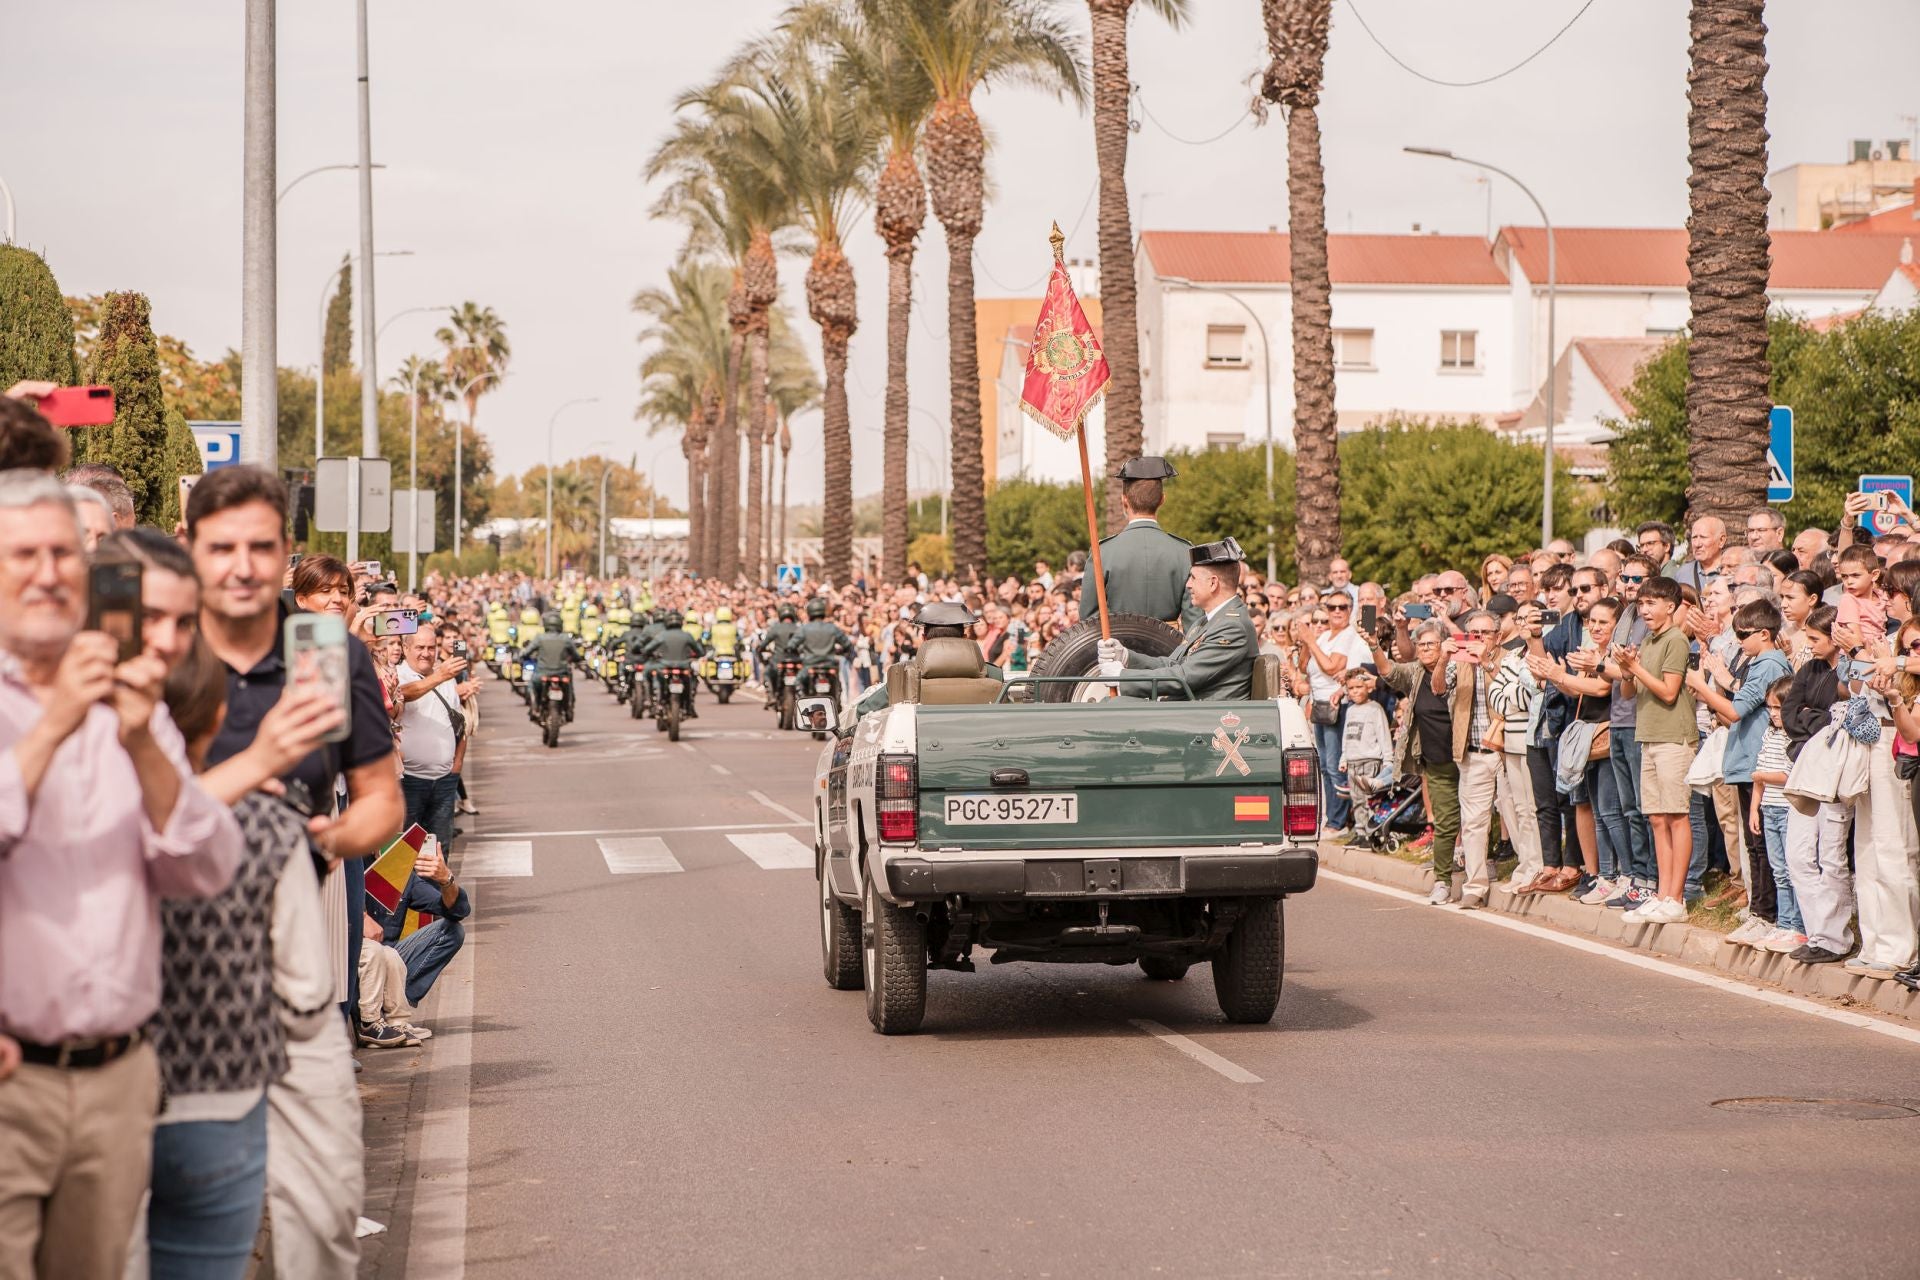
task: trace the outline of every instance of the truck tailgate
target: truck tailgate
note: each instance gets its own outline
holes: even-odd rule
[[[1278,710],[1270,703],[1147,703],[1117,699],[1099,703],[973,706],[921,706],[917,711],[920,846],[931,849],[1142,848],[1277,842],[1287,836],[1284,814],[1286,762]]]

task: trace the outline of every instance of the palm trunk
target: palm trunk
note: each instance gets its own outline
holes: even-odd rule
[[[1691,318],[1686,399],[1689,438],[1689,521],[1707,514],[1722,517],[1730,530],[1742,530],[1747,513],[1765,505],[1768,469],[1765,464],[1770,409],[1767,311],[1771,245],[1767,225],[1766,31],[1763,0],[1693,0],[1690,23],[1689,115],[1690,205],[1688,259]]]
[[[683,452],[686,458],[688,471],[688,505],[689,533],[687,543],[687,568],[694,572],[702,571],[702,551],[705,517],[702,499],[699,449],[683,441]]]
[[[713,463],[711,491],[709,497],[713,517],[715,540],[712,573],[725,582],[732,583],[740,571],[739,451],[740,446],[739,399],[742,359],[747,340],[744,326],[736,325],[730,335],[728,369],[718,423],[712,442]]]
[[[851,471],[851,423],[845,382],[848,344],[857,324],[857,292],[851,266],[838,243],[823,241],[816,250],[805,279],[810,316],[820,325],[823,363],[823,452],[824,456],[823,577],[842,585],[854,580],[852,550],[854,520]]]
[[[772,574],[772,566],[776,563],[773,526],[774,512],[774,482],[775,462],[773,436],[773,409],[770,402],[767,411],[767,432],[763,443],[765,500],[763,508],[763,563],[767,566],[766,576],[770,578]]]
[[[788,562],[788,482],[790,463],[791,437],[787,424],[783,420],[780,439],[780,505],[778,546],[777,551],[780,562]]]
[[[757,584],[765,581],[766,571],[761,554],[763,542],[762,469],[763,443],[767,427],[766,387],[768,363],[768,331],[764,322],[750,331],[748,341],[749,364],[745,395],[748,407],[746,446],[749,450],[745,539],[747,548],[746,567],[749,580]]]
[[[882,565],[885,579],[896,583],[904,577],[910,530],[908,483],[911,421],[907,366],[912,298],[912,265],[926,213],[925,184],[914,157],[912,138],[896,139],[876,184],[876,226],[885,243],[888,262],[887,377],[884,407]]]
[[[1121,465],[1144,451],[1133,241],[1125,173],[1129,142],[1129,100],[1131,88],[1127,36],[1128,12],[1134,0],[1089,0],[1092,23],[1092,81],[1094,128],[1100,187],[1099,224],[1100,293],[1102,312],[1102,346],[1112,375],[1105,394],[1106,509],[1108,521],[1117,527],[1121,520]]]
[[[973,243],[981,227],[984,192],[984,134],[968,99],[942,99],[930,115],[925,131],[930,190],[935,212],[946,232],[948,269],[953,555],[956,577],[965,582],[970,573],[986,573],[985,469],[982,438],[980,378],[972,260]]]

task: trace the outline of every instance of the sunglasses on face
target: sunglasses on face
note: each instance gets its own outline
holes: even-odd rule
[[[1646,575],[1623,575],[1619,577],[1618,581],[1624,585],[1636,585],[1644,583],[1647,580]]]
[[[1911,653],[1920,652],[1920,639],[1916,639],[1907,643],[1906,652]]]
[[[1744,629],[1734,628],[1734,634],[1737,640],[1743,641],[1755,635],[1763,633],[1758,629]]]
[[[1469,629],[1465,634],[1472,638],[1492,638],[1496,636],[1498,632],[1491,630]]]
[[[1597,584],[1575,584],[1573,589],[1576,594],[1583,594],[1596,593],[1602,588]]]
[[[1335,611],[1350,612],[1351,608],[1351,604],[1333,604],[1331,603],[1326,606],[1329,611]]]
[[[1452,594],[1464,591],[1466,588],[1458,586],[1436,586],[1433,589],[1436,594]]]

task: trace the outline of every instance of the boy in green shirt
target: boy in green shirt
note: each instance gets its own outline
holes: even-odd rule
[[[1687,917],[1683,895],[1691,855],[1690,790],[1685,780],[1699,743],[1695,699],[1685,682],[1690,649],[1687,635],[1675,622],[1683,601],[1679,582],[1655,577],[1641,587],[1636,610],[1650,631],[1640,646],[1615,646],[1616,657],[1635,692],[1635,735],[1641,749],[1641,806],[1652,831],[1658,869],[1658,897],[1622,917],[1632,923],[1683,923]]]

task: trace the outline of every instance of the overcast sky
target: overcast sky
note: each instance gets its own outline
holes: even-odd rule
[[[601,450],[647,462],[661,450],[664,491],[685,493],[677,444],[635,422],[639,324],[628,305],[637,288],[662,281],[683,240],[678,225],[651,221],[643,165],[668,127],[673,97],[774,21],[785,0],[568,0],[373,0],[371,33],[377,249],[414,252],[378,263],[379,316],[473,298],[506,318],[515,355],[504,387],[483,401],[479,422],[504,473],[541,461],[551,410],[576,396],[600,399],[560,420],[556,457]],[[1584,0],[1336,0],[1322,119],[1332,231],[1483,233],[1487,190],[1468,169],[1400,154],[1405,143],[1445,146],[1511,168],[1531,185],[1560,225],[1679,226],[1686,217],[1685,0],[1598,0],[1550,50],[1518,72],[1481,88],[1438,88],[1395,66],[1360,26],[1351,3],[1401,59],[1437,79],[1468,80],[1500,72],[1545,42]],[[9,61],[0,87],[0,174],[16,198],[20,241],[45,255],[69,294],[135,288],[151,296],[155,324],[210,358],[239,343],[242,5],[234,0],[5,0]],[[1133,73],[1148,113],[1128,162],[1136,229],[1260,229],[1286,223],[1284,131],[1244,125],[1210,146],[1173,141],[1219,134],[1242,112],[1265,53],[1257,0],[1193,0],[1195,22],[1179,33],[1144,15],[1133,26]],[[1920,5],[1911,0],[1773,0],[1769,7],[1771,165],[1844,159],[1849,138],[1908,137],[1920,105]],[[1042,94],[996,90],[977,99],[995,142],[977,285],[981,296],[1031,294],[1045,276],[1049,220],[1071,230],[1069,254],[1093,256],[1096,232],[1091,118]],[[279,5],[279,177],[356,158],[352,0],[300,0]],[[357,250],[355,175],[341,171],[312,177],[285,201],[280,224],[279,362],[313,365],[323,282],[345,251]],[[863,309],[851,356],[856,493],[878,488],[886,265],[866,211],[849,242]],[[931,216],[920,253],[911,367],[915,441],[942,454],[946,401],[944,241]],[[401,316],[380,342],[381,370],[432,346],[433,314]],[[796,422],[794,500],[818,499],[818,415]],[[1521,195],[1494,187],[1493,222],[1534,221]],[[782,260],[782,288],[800,309],[804,259]],[[916,459],[916,488],[932,479]]]

